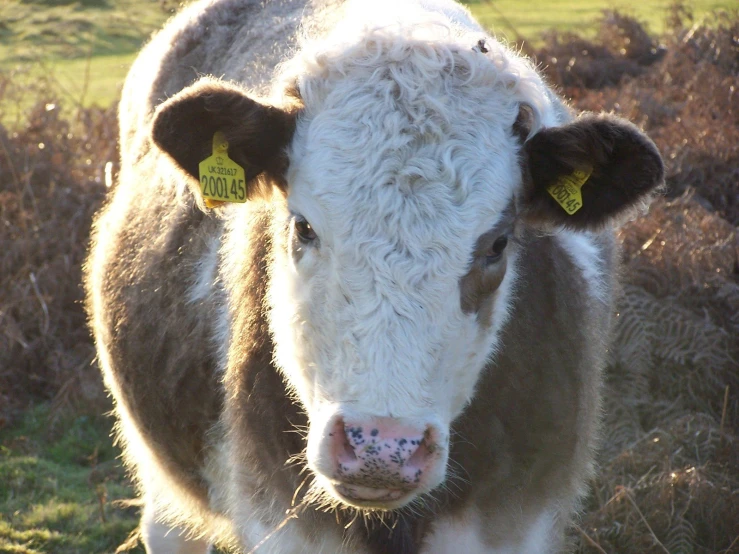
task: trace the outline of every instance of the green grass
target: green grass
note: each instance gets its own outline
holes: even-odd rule
[[[16,72],[34,78],[42,76],[59,85],[67,110],[79,104],[108,106],[117,98],[128,67],[151,32],[160,27],[170,15],[174,0],[164,4],[159,0],[4,0],[0,12],[0,72]],[[642,2],[635,0],[564,0],[556,2],[549,0],[469,0],[465,2],[480,21],[498,35],[515,42],[521,38],[538,45],[542,32],[554,28],[559,30],[593,34],[597,20],[603,10],[615,8],[646,22],[651,32],[660,34],[665,28],[668,8],[673,0]],[[735,7],[735,0],[695,0],[689,3],[697,17],[702,17],[711,10]],[[26,99],[20,109],[29,107],[32,99]]]
[[[148,37],[170,17],[170,11],[163,8],[160,0],[82,0],[3,0],[0,10],[0,72],[23,76],[31,81],[45,78],[61,92],[66,108],[72,108],[79,104],[108,106],[118,97],[123,80],[136,54]],[[34,102],[27,98],[18,109],[22,111]]]
[[[7,61],[34,61],[40,57],[52,57],[63,59],[136,52],[145,38],[169,17],[169,12],[163,9],[157,0],[87,0],[86,4],[78,1],[55,5],[65,0],[5,0],[0,12],[0,59]]]
[[[85,106],[93,105],[108,106],[113,99],[118,97],[124,80],[130,66],[135,58],[135,53],[101,55],[86,59],[74,59],[68,61],[53,59],[44,64],[49,73],[53,75],[56,82],[69,102],[80,103]]]
[[[50,424],[48,407],[43,406],[28,410],[20,424],[0,432],[0,553],[37,554],[94,554],[112,553],[136,526],[138,517],[135,508],[126,508],[117,501],[132,498],[134,494],[117,459],[119,452],[112,444],[110,437],[111,420],[102,416],[96,417],[82,416]]]
[[[665,31],[669,7],[673,4],[673,0],[655,0],[648,2],[632,0],[532,0],[467,0],[465,2],[481,24],[490,29],[497,35],[516,42],[521,38],[534,44],[539,44],[542,33],[551,29],[565,32],[570,31],[587,36],[595,33],[598,20],[604,10],[616,9],[625,14],[634,16],[641,21],[646,23],[650,33],[659,35]],[[693,10],[695,17],[701,18],[712,11],[724,9],[736,8],[736,0],[694,0],[685,3]]]

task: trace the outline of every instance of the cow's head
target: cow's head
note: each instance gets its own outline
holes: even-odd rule
[[[212,80],[200,81],[163,104],[156,113],[153,139],[192,177],[197,194],[197,163],[209,154],[213,133],[221,130],[229,141],[230,156],[246,168],[247,176],[268,175],[284,193],[284,220],[275,234],[269,294],[270,318],[278,365],[310,418],[306,458],[322,489],[346,503],[363,508],[393,509],[438,486],[445,478],[451,424],[472,397],[479,376],[500,347],[499,334],[508,317],[517,277],[518,230],[523,225],[596,229],[643,200],[663,179],[662,161],[653,144],[631,124],[612,116],[584,115],[568,123],[558,122],[551,97],[532,67],[495,43],[434,44],[380,31],[349,48],[305,53],[292,82],[301,104],[299,110],[269,106],[253,99],[238,86]],[[591,174],[581,189],[582,206],[570,216],[546,190],[577,171]]]

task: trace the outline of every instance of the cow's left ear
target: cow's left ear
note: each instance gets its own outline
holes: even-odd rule
[[[648,199],[651,193],[664,182],[664,169],[661,157],[654,143],[634,125],[615,116],[587,114],[562,127],[545,128],[526,141],[522,150],[522,168],[524,187],[521,210],[523,218],[531,224],[548,226],[557,225],[581,229],[598,228],[613,218]]]
[[[292,137],[295,126],[296,112],[264,104],[252,98],[242,89],[236,85],[206,76],[180,92],[159,106],[154,113],[151,131],[152,140],[162,151],[166,152],[185,174],[189,186],[199,204],[203,202],[201,187],[200,163],[215,154],[215,133],[221,132],[227,154],[233,162],[244,171],[245,196],[252,197],[258,188],[257,177],[265,172],[272,177],[271,182],[285,189],[283,178],[287,165],[286,149]]]

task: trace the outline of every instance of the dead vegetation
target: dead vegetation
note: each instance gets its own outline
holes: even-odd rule
[[[549,76],[578,109],[613,111],[642,125],[659,146],[669,168],[666,196],[655,201],[649,213],[629,222],[620,233],[623,249],[623,288],[608,374],[600,471],[573,537],[579,553],[699,554],[739,552],[739,259],[739,92],[739,18],[736,13],[716,14],[708,26],[694,23],[685,7],[673,7],[670,32],[659,40],[649,36],[638,22],[617,13],[606,13],[596,39],[551,34],[536,55]],[[21,93],[33,93],[40,99],[28,117],[28,126],[0,130],[0,386],[0,417],[7,419],[39,399],[76,407],[104,405],[81,303],[80,275],[92,214],[103,200],[105,163],[116,159],[114,110],[78,109],[73,118],[61,117],[58,102],[48,88],[18,91],[7,76],[0,78],[0,100],[6,105]]]
[[[104,397],[97,371],[91,364],[94,355],[81,303],[83,297],[80,283],[81,267],[85,255],[92,215],[102,201],[104,193],[103,174],[105,162],[115,158],[117,128],[114,110],[80,109],[73,118],[62,117],[56,95],[41,81],[35,90],[13,88],[12,75],[0,75],[0,90],[6,110],[22,94],[35,94],[39,100],[27,116],[27,122],[13,130],[0,127],[0,242],[3,246],[0,252],[0,422],[11,418],[34,401],[54,399],[60,405],[71,399],[80,407],[84,403],[98,410]]]
[[[708,26],[694,23],[686,7],[678,5],[671,10],[671,32],[659,42],[648,36],[637,21],[614,12],[605,13],[597,39],[590,41],[578,37],[550,35],[542,49],[534,53],[550,77],[580,110],[612,111],[641,125],[658,145],[668,167],[666,196],[655,201],[648,214],[626,224],[620,233],[623,249],[623,287],[607,379],[603,444],[600,459],[600,472],[575,535],[579,553],[649,553],[698,554],[739,552],[739,250],[739,68],[739,18],[737,13],[715,13]]]

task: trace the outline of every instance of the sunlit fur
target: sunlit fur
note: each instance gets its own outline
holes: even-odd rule
[[[471,270],[476,241],[511,214],[523,214],[522,139],[514,125],[522,106],[531,113],[530,134],[566,124],[571,116],[528,61],[487,35],[460,5],[440,0],[329,0],[303,1],[205,0],[188,7],[140,56],[128,78],[121,107],[122,169],[113,200],[98,219],[87,282],[89,310],[107,386],[114,397],[125,458],[142,492],[152,533],[164,523],[242,552],[359,554],[372,551],[372,535],[358,536],[354,522],[379,520],[391,526],[406,515],[423,554],[462,548],[473,554],[493,544],[521,552],[545,551],[558,541],[592,471],[602,361],[612,298],[612,270],[602,235],[547,228],[554,236],[542,237],[518,219],[506,249],[505,273],[485,314],[463,309],[460,282]],[[273,198],[199,213],[182,170],[151,142],[152,113],[207,71],[279,106],[300,104],[295,133],[289,137],[289,168]],[[337,414],[350,418],[392,417],[437,429],[437,460],[421,486],[387,512],[346,505],[333,491],[326,428]],[[558,300],[556,286],[535,289],[542,274],[578,288],[570,299],[573,325],[552,335],[585,337],[574,349],[573,367],[549,367],[548,345],[506,334],[505,348],[497,342],[503,333],[526,335],[537,302]],[[200,389],[204,401],[224,396],[216,414],[207,413],[205,430],[155,434],[150,424],[197,412]],[[495,405],[474,389],[478,386],[506,405],[498,386],[511,384],[513,410],[483,412],[477,437],[471,408]],[[294,431],[308,440],[288,443],[283,432],[293,422],[278,411],[285,406],[307,416]],[[293,217],[306,218],[318,236],[310,245],[294,236]],[[166,464],[168,456],[191,441],[204,457]],[[547,417],[550,413],[568,416],[568,441],[559,451],[560,435]],[[523,457],[531,454],[545,470],[534,485]],[[129,411],[125,387],[135,380],[143,391]],[[175,398],[169,419],[146,407]],[[301,40],[294,50],[293,36],[305,11]],[[505,490],[475,498],[481,486]],[[525,381],[530,361],[540,381]],[[191,391],[189,405],[178,404],[180,391]],[[499,437],[513,443],[493,453]],[[199,372],[217,382],[206,390]],[[539,440],[554,454],[538,456]],[[539,415],[529,435],[529,411]],[[450,438],[459,455],[448,460]],[[573,398],[558,398],[559,390],[573,392]],[[250,443],[239,433],[256,430]],[[532,264],[532,251],[547,262]],[[266,408],[254,400],[276,400]]]
[[[556,114],[542,81],[528,62],[493,40],[485,39],[486,54],[474,48],[484,35],[462,8],[454,7],[451,20],[434,2],[394,2],[391,10],[379,3],[355,2],[348,6],[344,21],[327,37],[315,42],[307,40],[295,57],[283,67],[280,82],[294,82],[304,105],[291,148],[287,209],[278,225],[290,226],[290,213],[306,218],[317,233],[317,244],[303,245],[300,257],[291,256],[289,239],[277,248],[270,281],[271,328],[277,345],[276,360],[311,416],[307,461],[316,469],[326,465],[323,438],[327,421],[336,411],[363,416],[388,416],[437,425],[444,434],[472,395],[478,374],[495,350],[497,333],[505,322],[516,275],[515,252],[509,257],[508,271],[495,300],[492,325],[482,324],[475,315],[462,313],[458,283],[468,270],[475,240],[494,226],[505,207],[514,202],[521,179],[517,156],[521,144],[511,131],[522,102],[532,108],[536,125],[555,120]],[[427,484],[430,489],[444,478],[443,462]]]

